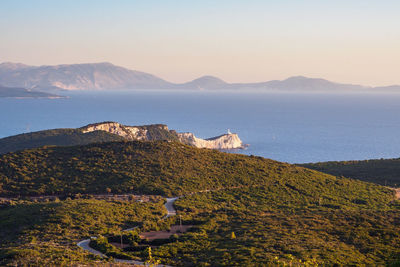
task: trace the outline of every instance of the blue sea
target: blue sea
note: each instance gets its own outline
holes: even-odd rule
[[[129,125],[138,125],[162,123],[180,132],[189,131],[202,138],[217,136],[230,130],[237,133],[244,142],[250,145],[246,150],[238,151],[238,153],[257,155],[285,162],[298,163],[337,160],[355,160],[377,158],[389,158],[400,157],[400,94],[314,93],[276,93],[188,92],[133,91],[135,92],[98,92],[70,93],[70,98],[62,99],[0,99],[0,138],[26,132],[55,128],[80,127],[90,123],[105,121],[115,121]]]

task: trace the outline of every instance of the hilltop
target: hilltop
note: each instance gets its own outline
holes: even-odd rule
[[[108,187],[113,193],[123,193],[130,192],[171,196],[202,190],[245,185],[255,185],[280,176],[285,177],[291,175],[299,179],[312,171],[266,159],[235,154],[222,153],[215,150],[199,149],[177,142],[157,142],[126,141],[122,142],[100,143],[82,146],[62,147],[50,147],[26,150],[14,153],[10,153],[0,156],[0,196],[35,195],[63,195],[79,193],[104,193]],[[303,170],[297,175],[297,170]]]
[[[127,141],[119,142],[92,144],[82,146],[60,147],[48,147],[21,151],[0,156],[0,184],[2,184],[0,195],[62,195],[78,193],[104,193],[108,187],[115,193],[123,193],[130,192],[152,194],[160,194],[166,196],[180,195],[194,191],[214,189],[221,187],[227,187],[257,185],[280,182],[297,187],[303,187],[304,192],[309,191],[308,187],[321,186],[326,190],[331,189],[333,195],[342,194],[350,189],[341,186],[342,182],[357,185],[361,188],[370,188],[374,190],[380,190],[378,186],[348,179],[338,180],[333,176],[296,166],[258,157],[224,153],[213,150],[196,148],[176,142],[156,142]],[[357,196],[353,193],[345,198],[353,198]]]

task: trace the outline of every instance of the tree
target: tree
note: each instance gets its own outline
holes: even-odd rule
[[[156,266],[160,264],[160,260],[152,257],[151,247],[149,247],[147,248],[148,252],[148,259],[145,263],[149,265],[151,267]]]
[[[236,239],[236,236],[234,232],[232,230],[231,235],[231,239]]]

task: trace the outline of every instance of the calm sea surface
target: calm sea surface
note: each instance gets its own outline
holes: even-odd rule
[[[202,138],[212,137],[227,132],[228,129],[239,134],[240,138],[251,147],[239,153],[258,155],[286,162],[297,163],[321,161],[400,157],[400,94],[316,94],[254,93],[166,92],[141,92],[95,93],[73,93],[69,99],[0,99],[0,138],[26,132],[54,128],[80,127],[93,122],[114,121],[129,125],[137,125],[163,123],[180,132],[189,131]]]

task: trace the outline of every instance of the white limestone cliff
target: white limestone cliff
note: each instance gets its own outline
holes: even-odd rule
[[[199,148],[222,149],[241,149],[245,147],[245,146],[238,136],[237,134],[231,133],[225,134],[217,137],[206,139],[197,138],[193,133],[178,133],[179,138],[181,142],[189,144]]]
[[[167,132],[183,143],[200,148],[219,149],[225,150],[232,149],[242,149],[247,146],[242,142],[237,134],[228,132],[228,134],[224,134],[216,137],[205,139],[198,138],[192,133],[187,132],[185,133],[176,133],[174,130],[170,131],[167,126],[162,124],[143,126],[128,126],[115,122],[105,122],[103,123],[92,124],[81,128],[82,132],[86,133],[100,130],[121,136],[128,140],[138,140],[142,141],[157,140],[157,138],[152,137],[148,132],[149,127],[155,127],[159,130]]]
[[[100,130],[104,131],[121,136],[127,139],[128,140],[137,140],[146,141],[147,139],[147,129],[143,128],[144,127],[127,126],[114,122],[106,122],[104,123],[94,124],[86,126],[87,127],[81,128],[84,133]]]

